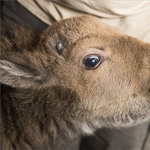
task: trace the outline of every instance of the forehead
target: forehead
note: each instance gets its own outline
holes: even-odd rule
[[[97,18],[89,15],[83,15],[85,16],[80,16],[67,19],[63,20],[64,21],[57,22],[50,26],[45,32],[48,36],[54,36],[60,38],[66,38],[67,42],[69,40],[73,42],[81,39],[88,36],[97,36],[95,35],[104,36],[110,36],[108,37],[114,36],[118,36],[123,34],[117,29],[113,27],[109,26],[106,24],[102,22]]]

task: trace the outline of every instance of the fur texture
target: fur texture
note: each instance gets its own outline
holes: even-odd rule
[[[70,18],[53,24],[41,34],[38,35],[29,29],[17,24],[3,24],[1,32],[1,48],[0,61],[1,73],[2,95],[1,106],[2,150],[67,150],[66,144],[68,140],[73,140],[82,134],[89,134],[93,133],[95,129],[102,127],[119,128],[132,126],[150,119],[150,44],[141,41],[125,34],[120,31],[101,22],[97,18],[87,15],[83,16]],[[101,63],[96,69],[89,69],[85,68],[84,59],[91,55],[99,56]],[[61,49],[56,46],[61,43]]]

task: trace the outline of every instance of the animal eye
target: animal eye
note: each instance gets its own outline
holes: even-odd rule
[[[56,49],[59,54],[61,54],[61,53],[64,48],[63,44],[62,43],[58,43],[56,46]]]
[[[89,70],[91,70],[95,69],[99,66],[102,61],[102,57],[101,57],[97,55],[88,55],[90,56],[86,56],[83,61],[84,67]]]

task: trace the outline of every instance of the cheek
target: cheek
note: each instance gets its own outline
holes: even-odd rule
[[[148,97],[146,97],[139,92],[139,90],[145,83],[142,80],[140,81],[137,76],[137,72],[138,72],[135,67],[132,68],[125,64],[116,64],[118,63],[108,64],[107,62],[101,66],[97,69],[93,71],[87,71],[84,75],[84,84],[83,88],[85,92],[84,93],[83,103],[85,108],[90,112],[91,116],[95,116],[106,123],[106,125],[109,121],[110,125],[119,127],[120,126],[129,126],[134,125],[143,121],[149,118],[148,116],[150,113],[148,101],[149,101]]]

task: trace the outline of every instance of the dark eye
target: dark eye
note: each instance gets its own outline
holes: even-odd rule
[[[58,54],[62,54],[61,53],[64,48],[63,44],[62,43],[58,43],[56,46],[56,51],[57,49]]]
[[[83,61],[83,63],[86,69],[90,70],[95,69],[99,66],[102,61],[102,58],[100,56],[96,55],[89,55],[88,57],[87,55]]]

